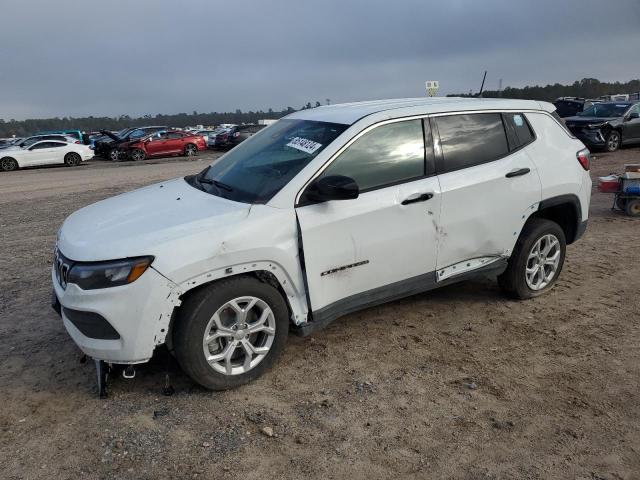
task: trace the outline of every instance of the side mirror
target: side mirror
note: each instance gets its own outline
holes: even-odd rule
[[[334,200],[346,200],[359,198],[359,188],[355,180],[349,177],[340,175],[333,175],[322,178],[311,184],[305,192],[305,198],[309,201],[316,203],[324,202]]]
[[[629,120],[637,119],[640,118],[640,113],[636,112],[633,112],[629,114],[628,119]]]

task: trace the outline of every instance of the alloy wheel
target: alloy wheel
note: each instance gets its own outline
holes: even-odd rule
[[[525,275],[528,287],[536,291],[544,289],[554,278],[557,272],[561,256],[561,247],[560,242],[556,236],[552,234],[546,234],[539,239],[533,246],[527,259]]]
[[[144,160],[144,152],[140,150],[134,150],[134,152],[132,154],[132,159],[135,161],[139,161]]]
[[[620,141],[620,137],[618,133],[614,132],[613,132],[611,133],[610,133],[607,139],[607,149],[610,151],[614,151],[618,149]]]
[[[191,156],[195,155],[196,151],[196,147],[192,145],[188,145],[185,150],[185,152],[187,156]]]
[[[266,302],[256,297],[248,296],[236,298],[227,302],[218,309],[211,318],[206,326],[203,338],[203,349],[206,360],[214,370],[225,375],[238,375],[246,373],[256,367],[268,354],[275,338],[276,328],[276,322],[274,313]]]
[[[0,169],[4,171],[13,171],[13,170],[17,169],[17,164],[14,159],[8,158],[3,158],[0,163]]]

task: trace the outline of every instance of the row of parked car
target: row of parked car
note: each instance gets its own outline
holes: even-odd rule
[[[261,130],[265,125],[248,124],[250,125],[226,125],[213,129],[183,131],[164,126],[152,126],[129,128],[114,132],[103,130],[95,134],[89,135],[78,130],[66,130],[54,132],[42,132],[30,137],[18,139],[5,139],[0,142],[0,170],[9,171],[25,167],[62,163],[70,166],[74,166],[85,160],[98,156],[116,161],[127,160],[142,160],[146,158],[173,155],[181,155],[191,156],[208,148],[216,148],[227,149],[235,146]]]
[[[211,130],[205,130],[187,131],[171,129],[166,126],[154,126],[131,128],[117,132],[101,131],[102,136],[93,139],[95,155],[115,160],[141,160],[145,158],[181,154],[188,156],[193,155],[208,148],[232,148],[264,128],[264,125],[248,124],[250,125],[227,125]]]
[[[591,149],[603,149],[610,152],[618,150],[621,146],[640,143],[640,99],[619,101],[607,101],[591,100],[572,97],[558,98],[554,103],[558,115],[562,117],[567,128],[586,145]]]

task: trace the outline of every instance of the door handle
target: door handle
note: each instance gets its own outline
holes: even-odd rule
[[[414,203],[423,202],[428,200],[432,198],[434,194],[430,193],[426,193],[415,196],[412,196],[408,198],[401,202],[402,205],[406,205]]]
[[[509,172],[505,175],[506,178],[510,178],[524,175],[530,173],[530,169],[528,168],[522,168],[518,169],[515,169]]]

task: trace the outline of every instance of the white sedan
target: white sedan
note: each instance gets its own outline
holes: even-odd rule
[[[5,171],[10,171],[25,167],[56,164],[64,164],[68,166],[77,166],[83,161],[91,159],[94,155],[93,151],[86,145],[74,143],[70,143],[54,140],[46,140],[37,142],[25,148],[0,150],[0,170]]]

